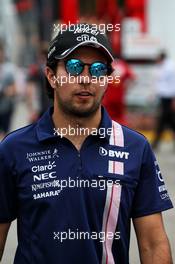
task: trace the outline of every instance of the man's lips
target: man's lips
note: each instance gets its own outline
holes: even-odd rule
[[[85,91],[87,92],[84,91],[80,91],[82,92],[79,92],[75,94],[76,96],[84,98],[87,97],[93,96],[93,94],[89,92]]]

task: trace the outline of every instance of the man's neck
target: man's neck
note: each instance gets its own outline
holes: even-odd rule
[[[89,134],[90,136],[91,131],[94,131],[94,129],[98,129],[101,119],[101,107],[92,115],[88,117],[77,117],[69,115],[63,112],[56,106],[54,106],[54,110],[52,118],[53,118],[54,125],[56,130],[60,132],[63,131],[63,136],[69,139],[79,151],[84,141]],[[71,133],[68,132],[70,132],[70,128],[72,128]]]

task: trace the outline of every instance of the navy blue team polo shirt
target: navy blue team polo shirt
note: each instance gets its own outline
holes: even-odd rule
[[[154,155],[145,137],[138,133],[111,120],[103,107],[102,110],[102,120],[99,128],[112,131],[104,136],[99,133],[88,136],[78,152],[69,140],[55,133],[52,118],[53,109],[51,107],[37,123],[22,128],[8,135],[0,145],[0,223],[10,222],[17,218],[18,236],[18,245],[15,257],[14,263],[19,264],[73,264],[82,263],[86,264],[109,263],[125,264],[129,262],[130,219],[152,214],[172,208],[172,204],[168,195],[165,184]]]

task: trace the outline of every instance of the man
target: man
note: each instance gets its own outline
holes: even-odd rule
[[[167,58],[167,56],[165,52],[161,52],[157,60],[156,82],[156,87],[157,93],[159,100],[160,112],[158,117],[156,130],[155,137],[153,141],[152,146],[155,150],[157,148],[160,142],[161,137],[162,133],[167,127],[171,129],[173,133],[174,139],[175,141],[175,65],[173,61],[171,59]]]
[[[129,263],[129,253],[130,219],[133,219],[138,241],[141,263],[168,264],[172,263],[169,243],[164,229],[161,212],[172,207],[165,185],[155,158],[146,139],[141,135],[112,121],[101,104],[107,85],[111,71],[112,52],[106,37],[97,30],[93,30],[90,25],[78,24],[76,29],[72,27],[63,33],[59,33],[51,43],[49,50],[46,71],[49,95],[54,98],[54,107],[49,109],[38,122],[12,133],[5,138],[0,147],[0,223],[0,246],[2,254],[10,223],[17,218],[18,224],[18,246],[14,262],[19,264],[30,263],[50,263],[54,264],[85,263],[89,264],[106,263]],[[102,84],[102,79],[107,80]]]

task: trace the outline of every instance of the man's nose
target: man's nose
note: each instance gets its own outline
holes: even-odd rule
[[[89,71],[89,66],[87,65],[85,65],[83,71],[80,75],[79,77],[80,77],[79,83],[86,84],[90,84],[91,80],[91,75]]]

